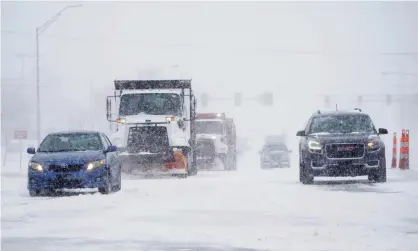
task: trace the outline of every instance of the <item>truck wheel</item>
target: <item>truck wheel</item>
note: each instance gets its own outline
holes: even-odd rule
[[[187,159],[187,170],[188,176],[192,176],[197,175],[198,170],[197,169],[196,161],[193,161],[193,154],[192,156],[191,151],[188,151],[187,154],[188,158]]]
[[[226,154],[222,154],[221,156],[220,154],[220,158],[223,165],[224,170],[225,170],[229,171],[230,169],[228,161],[228,156]]]
[[[235,171],[237,170],[237,164],[235,155],[232,159],[232,165],[231,169]]]

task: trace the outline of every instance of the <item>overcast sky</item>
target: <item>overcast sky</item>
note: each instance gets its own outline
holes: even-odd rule
[[[255,128],[271,132],[279,128],[288,129],[302,125],[312,111],[322,104],[315,94],[331,92],[392,92],[400,89],[396,85],[400,78],[382,78],[381,71],[396,71],[417,72],[418,58],[409,56],[378,56],[381,52],[391,53],[418,52],[418,4],[393,2],[335,3],[277,3],[176,2],[84,2],[83,7],[69,9],[40,36],[40,60],[42,95],[48,97],[49,103],[43,102],[43,117],[47,120],[64,113],[66,117],[71,117],[70,122],[54,122],[65,126],[78,118],[89,106],[92,100],[89,85],[93,86],[94,100],[99,110],[97,120],[105,124],[104,105],[105,95],[111,93],[113,79],[186,77],[193,78],[194,88],[198,95],[205,91],[214,96],[232,97],[234,91],[242,91],[245,97],[250,98],[265,90],[274,91],[279,98],[274,108],[261,107],[252,101],[245,102],[242,108],[235,108],[232,102],[212,102],[209,108],[213,111],[225,111],[235,116],[240,124],[239,129],[244,134],[251,134]],[[72,2],[6,2],[2,1],[2,78],[20,78],[21,61],[16,55],[26,53],[25,68],[25,83],[33,86],[35,82],[35,30],[66,5],[78,3]],[[270,114],[280,117],[294,116],[287,124],[277,121],[268,125],[248,121],[248,113],[254,114],[253,120],[266,120]],[[405,86],[410,91],[416,87],[416,78],[404,78]],[[58,103],[64,94],[67,105]]]

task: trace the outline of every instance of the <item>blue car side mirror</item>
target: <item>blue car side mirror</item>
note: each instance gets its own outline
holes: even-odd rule
[[[109,146],[108,145],[107,152],[116,152],[117,151],[117,147],[113,145]]]
[[[30,154],[35,154],[36,152],[35,148],[34,147],[31,147],[27,148],[27,153]]]

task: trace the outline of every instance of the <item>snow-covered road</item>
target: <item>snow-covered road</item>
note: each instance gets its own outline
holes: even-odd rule
[[[261,170],[257,164],[258,156],[254,154],[240,160],[238,172],[200,172],[197,176],[186,179],[124,180],[122,190],[115,194],[107,195],[95,194],[50,198],[30,198],[26,192],[25,176],[2,173],[2,250],[60,251],[133,250],[290,250],[298,251],[331,250],[357,251],[364,250],[384,251],[389,250],[416,251],[418,247],[418,171],[388,170],[388,182],[384,184],[369,183],[365,177],[344,182],[337,180],[316,181],[314,185],[303,185],[298,182],[298,171],[296,167],[289,169]]]

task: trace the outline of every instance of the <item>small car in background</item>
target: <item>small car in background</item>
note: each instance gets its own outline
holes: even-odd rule
[[[28,182],[27,186],[30,196],[37,196],[47,192],[52,192],[59,189],[68,189],[97,188],[102,195],[121,190],[121,165],[117,156],[117,149],[110,141],[106,135],[97,131],[66,131],[48,134],[42,142],[37,150],[31,146],[26,152],[33,155],[28,164]]]
[[[290,166],[290,154],[291,152],[284,143],[280,142],[266,142],[260,152],[260,166],[262,169],[273,168],[285,168],[283,167],[289,168]]]

